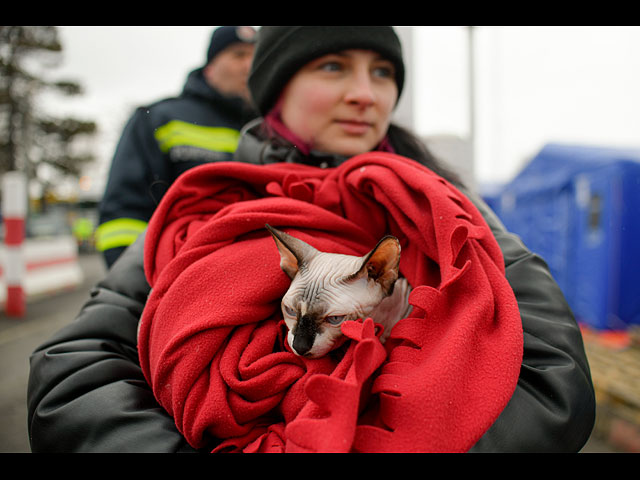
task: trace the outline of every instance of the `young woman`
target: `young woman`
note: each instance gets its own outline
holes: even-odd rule
[[[488,224],[503,254],[507,278],[517,300],[524,337],[523,359],[515,392],[496,421],[470,450],[477,452],[579,451],[588,438],[594,422],[595,398],[580,333],[571,312],[544,262],[525,248],[516,236],[507,232],[486,205],[471,192],[410,133],[390,123],[391,115],[403,88],[404,72],[400,42],[391,27],[263,27],[260,32],[249,84],[255,104],[264,117],[246,127],[235,160],[251,164],[294,163],[328,168],[341,166],[349,157],[371,151],[392,152],[415,160],[450,181],[469,196]],[[143,268],[143,236],[129,249],[97,286],[75,321],[32,354],[28,399],[30,440],[34,452],[69,451],[136,451],[173,452],[194,450],[175,427],[174,420],[158,405],[138,363],[136,330],[150,291]]]

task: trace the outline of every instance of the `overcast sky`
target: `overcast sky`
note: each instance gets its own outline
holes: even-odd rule
[[[475,178],[481,182],[507,182],[547,141],[611,146],[640,147],[640,27],[526,27],[476,27],[474,48]],[[103,178],[125,121],[135,106],[179,93],[188,72],[204,63],[205,53],[213,27],[103,27],[59,27],[64,51],[63,62],[51,75],[76,79],[85,87],[86,95],[55,104],[55,108],[99,121],[101,131],[98,151],[103,167],[96,172]],[[414,128],[421,136],[450,135],[466,138],[469,133],[469,58],[468,29],[464,27],[415,27],[410,58]]]

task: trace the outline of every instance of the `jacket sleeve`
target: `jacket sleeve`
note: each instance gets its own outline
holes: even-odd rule
[[[146,227],[148,221],[169,184],[171,172],[165,158],[154,136],[154,126],[151,120],[152,114],[147,108],[138,108],[125,127],[114,154],[102,200],[99,206],[99,225],[96,231],[96,243],[99,250],[105,252],[105,259],[109,267],[125,248],[131,244]]]
[[[520,375],[515,392],[505,409],[494,424],[474,446],[471,452],[578,452],[589,438],[595,419],[595,395],[581,333],[561,290],[552,277],[546,263],[538,256],[529,251],[517,236],[506,231],[497,217],[481,199],[469,195],[490,226],[503,252],[507,278],[514,291],[519,306],[523,327],[524,352]]]
[[[124,254],[97,286],[75,320],[35,351],[30,358],[30,373],[28,385],[28,427],[32,452],[170,452],[193,451],[176,428],[173,419],[159,406],[145,380],[139,366],[136,346],[138,321],[149,291],[142,267],[142,236]]]

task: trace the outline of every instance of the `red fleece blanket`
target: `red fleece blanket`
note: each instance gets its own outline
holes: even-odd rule
[[[174,417],[178,428],[193,447],[207,446],[213,437],[222,441],[214,451],[271,452],[467,452],[500,414],[515,389],[522,357],[522,325],[513,292],[505,279],[502,253],[476,207],[449,183],[413,161],[388,153],[369,153],[352,158],[338,168],[325,170],[302,165],[280,164],[261,166],[237,163],[210,164],[186,172],[167,192],[149,225],[145,247],[145,268],[152,290],[140,324],[139,351],[142,369],[160,404]],[[279,266],[279,255],[265,223],[293,234],[321,250],[364,256],[385,233],[397,236],[403,245],[400,270],[412,286],[413,313],[394,327],[390,338],[383,346],[371,319],[343,324],[343,331],[351,340],[336,354],[313,360],[301,358],[288,351],[279,303],[290,282]]]

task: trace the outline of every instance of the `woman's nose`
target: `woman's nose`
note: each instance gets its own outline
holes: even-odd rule
[[[354,72],[348,84],[347,91],[345,95],[345,101],[348,103],[360,106],[368,106],[375,103],[375,94],[371,78],[368,71],[366,72]]]

